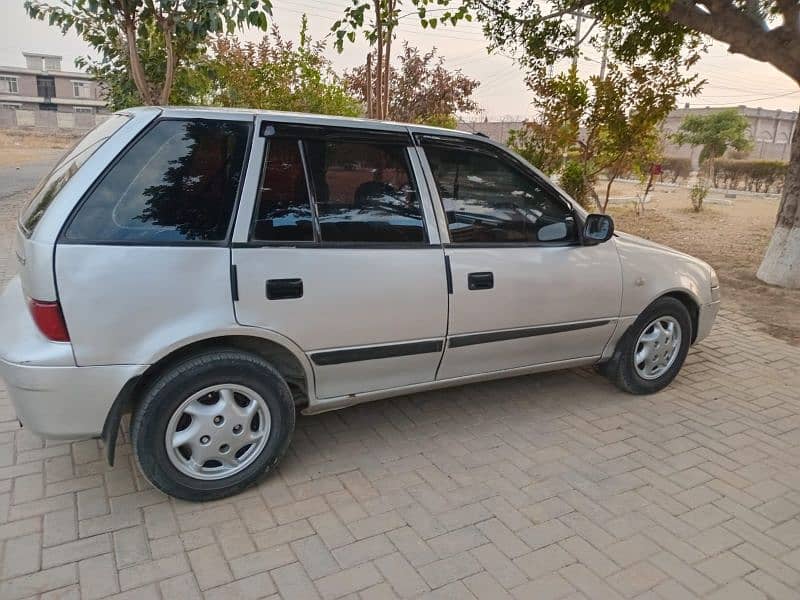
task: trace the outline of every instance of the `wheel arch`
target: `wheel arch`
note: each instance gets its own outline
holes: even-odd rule
[[[684,290],[674,290],[664,294],[652,302],[654,302],[665,297],[670,297],[675,299],[682,303],[686,308],[690,316],[692,328],[691,344],[694,344],[696,340],[698,331],[700,305],[695,296],[688,291]]]
[[[178,345],[154,360],[144,372],[131,379],[125,384],[112,405],[106,418],[101,436],[105,443],[108,462],[113,466],[116,443],[122,416],[135,410],[142,393],[159,375],[187,358],[212,349],[229,348],[245,351],[260,356],[272,364],[284,378],[289,386],[297,408],[303,408],[314,400],[314,384],[313,371],[309,362],[301,351],[292,347],[288,340],[284,341],[277,336],[257,335],[237,330],[197,339]]]
[[[617,328],[606,346],[598,363],[603,364],[611,360],[631,327],[642,313],[646,311],[650,306],[662,298],[669,297],[677,300],[683,304],[689,313],[692,327],[691,345],[696,341],[698,330],[700,302],[693,292],[684,288],[667,290],[654,297],[636,313],[620,319]]]

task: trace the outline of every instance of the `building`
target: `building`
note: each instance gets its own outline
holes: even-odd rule
[[[777,109],[752,108],[741,105],[736,107],[703,107],[691,108],[687,106],[672,112],[666,120],[663,127],[665,145],[663,153],[667,156],[691,158],[696,168],[701,147],[678,146],[670,142],[670,136],[678,130],[684,118],[689,115],[705,115],[731,108],[735,108],[749,120],[748,134],[754,145],[746,157],[755,160],[772,160],[789,161],[791,141],[798,115],[797,111],[784,111]]]
[[[476,133],[486,136],[495,141],[503,144],[507,143],[508,137],[511,130],[523,128],[524,122],[520,120],[489,121],[487,118],[481,121],[459,122],[457,128],[462,131]]]
[[[28,52],[23,52],[26,67],[0,66],[0,127],[34,127],[72,129],[87,129],[93,127],[107,112],[97,83],[86,73],[62,70],[62,56]]]
[[[797,112],[739,106],[735,107],[749,120],[748,134],[753,141],[753,146],[746,158],[755,159],[789,161],[791,140],[798,117]],[[724,110],[726,107],[713,107],[691,108],[687,106],[674,110],[665,121],[663,127],[664,156],[691,158],[696,169],[701,147],[679,146],[671,143],[670,136],[677,131],[684,118],[689,115],[703,115]],[[500,143],[507,143],[509,131],[521,128],[525,122],[515,120],[499,121],[460,122],[458,126],[459,130],[480,133]]]

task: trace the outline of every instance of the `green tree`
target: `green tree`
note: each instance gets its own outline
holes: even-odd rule
[[[546,2],[527,0],[513,5],[507,0],[466,0],[484,25],[484,31],[494,47],[514,51],[524,64],[547,65],[562,57],[580,55],[583,47],[575,38],[597,48],[599,40],[591,27],[576,37],[576,21],[572,16],[578,12],[589,17],[592,23],[600,23],[607,32],[609,52],[617,60],[627,62],[647,53],[656,60],[669,59],[697,51],[703,45],[702,36],[708,36],[727,44],[729,51],[769,63],[800,84],[800,3],[794,0],[553,0]],[[800,126],[793,135],[791,155],[773,236],[757,275],[762,281],[786,287],[800,288]]]
[[[455,24],[462,19],[469,20],[473,19],[465,4],[453,9],[447,8],[452,0],[410,0],[408,5],[412,11],[402,15],[403,0],[352,0],[351,5],[346,7],[342,19],[336,20],[331,29],[335,36],[335,47],[341,53],[346,41],[355,42],[358,32],[362,31],[369,44],[376,49],[375,61],[371,52],[367,56],[365,76],[368,82],[366,99],[367,113],[368,118],[386,119],[389,113],[390,92],[392,75],[391,58],[391,48],[400,19],[416,13],[423,28],[435,28],[440,24],[448,23]],[[429,9],[431,5],[439,8]]]
[[[174,79],[170,94],[169,105],[190,105],[208,103],[212,84],[208,74],[205,44],[199,44],[188,38],[175,39],[175,45],[180,49],[175,53],[183,58],[176,65]],[[85,57],[79,57],[76,61],[77,66],[84,69],[101,83],[100,91],[110,110],[114,111],[142,104],[142,99],[130,74],[129,64],[125,55],[119,55],[95,60]],[[138,53],[148,81],[160,81],[165,77],[166,66],[163,37],[153,24],[149,23],[143,27],[143,33],[137,39]]]
[[[142,103],[147,104],[169,104],[177,72],[186,60],[192,58],[210,34],[226,32],[230,33],[246,25],[266,29],[272,6],[270,0],[62,0],[57,4],[36,0],[26,0],[25,8],[30,17],[46,21],[59,27],[64,33],[73,30],[98,52],[101,58],[96,71],[102,74],[104,66],[118,75],[120,65],[124,64]],[[151,42],[156,31],[162,40],[156,46],[163,50],[163,63],[147,59],[154,46]]]
[[[529,77],[529,84],[535,94],[534,107],[538,116],[510,138],[511,145],[547,173],[561,172],[562,185],[585,207],[606,212],[613,183],[621,175],[631,172],[643,178],[660,156],[660,127],[667,115],[674,109],[676,93],[691,95],[697,91],[696,76],[685,74],[683,61],[677,58],[670,61],[643,60],[630,64],[611,64],[605,77],[580,78],[575,67],[562,74],[548,76],[543,70]],[[603,199],[594,191],[597,180],[603,172],[608,177]]]
[[[242,42],[231,36],[219,38],[212,43],[212,51],[215,58],[209,66],[216,86],[213,96],[213,103],[219,105],[349,116],[358,116],[364,111],[358,99],[351,95],[334,71],[330,62],[324,55],[325,45],[321,42],[314,42],[309,35],[306,16],[302,20],[299,43],[295,45],[290,41],[284,40],[276,26],[257,44]]]
[[[418,49],[405,43],[403,47],[403,53],[398,56],[399,65],[390,69],[390,76],[394,83],[385,118],[398,121],[417,123],[455,128],[457,124],[456,113],[473,111],[477,109],[477,103],[471,98],[479,82],[463,74],[460,70],[450,71],[444,66],[444,57],[438,56],[436,48],[423,54]],[[375,80],[369,77],[369,69],[363,65],[346,74],[345,79],[349,89],[366,104],[369,97],[375,94]],[[374,89],[369,89],[371,83]]]
[[[721,158],[730,147],[738,151],[748,151],[752,146],[752,141],[747,137],[748,121],[737,109],[726,109],[705,115],[689,115],[685,117],[676,133],[672,135],[672,140],[679,145],[687,144],[693,146],[702,146],[700,157],[700,162]]]
[[[582,120],[589,101],[589,87],[586,82],[579,79],[575,70],[553,77],[540,70],[539,77],[532,77],[528,80],[534,94],[533,106],[537,114],[536,118],[526,121],[521,129],[510,131],[508,142],[510,146],[545,173],[549,175],[556,175],[564,168],[569,154],[577,145]],[[571,186],[568,191],[578,199],[585,197],[583,184]],[[572,165],[568,179],[574,182],[577,178],[576,168]],[[562,184],[565,179],[562,172]]]

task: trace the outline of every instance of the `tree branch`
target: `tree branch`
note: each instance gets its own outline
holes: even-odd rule
[[[165,76],[161,92],[159,101],[161,105],[168,105],[175,76],[176,58],[173,45],[173,34],[174,30],[170,18],[165,19],[159,16],[159,24],[162,30],[165,46],[165,55],[166,65]]]
[[[596,0],[580,0],[570,7],[555,11],[546,15],[541,15],[534,17],[523,18],[507,10],[502,9],[484,0],[470,0],[482,8],[511,22],[518,24],[534,24],[552,20],[559,19],[567,15],[581,10],[595,3]]]
[[[707,10],[702,10],[694,0],[674,0],[665,15],[669,19],[688,28],[710,36],[729,45],[729,53],[740,53],[760,61],[768,62],[800,83],[800,37],[780,28],[766,31],[743,11],[731,3],[723,0],[709,0],[703,3]]]
[[[797,0],[776,0],[776,4],[783,17],[783,27],[796,34],[800,34],[800,2]]]

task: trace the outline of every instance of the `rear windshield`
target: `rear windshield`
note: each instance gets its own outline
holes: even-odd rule
[[[20,224],[23,231],[29,237],[53,200],[80,168],[94,153],[100,146],[127,122],[130,116],[115,114],[92,130],[75,145],[47,176],[40,183],[33,193],[31,199],[22,211],[20,217]]]

